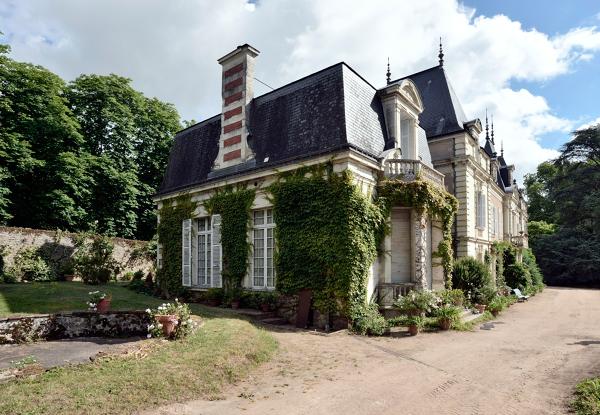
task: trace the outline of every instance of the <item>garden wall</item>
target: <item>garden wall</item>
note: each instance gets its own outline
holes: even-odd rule
[[[21,343],[40,340],[50,340],[75,337],[118,337],[145,336],[148,332],[147,328],[151,321],[149,314],[144,311],[111,311],[104,313],[88,311],[5,318],[0,318],[0,344],[9,343]]]
[[[39,249],[45,253],[51,260],[56,261],[59,267],[74,254],[74,240],[77,234],[64,232],[12,227],[0,227],[0,253],[3,257],[5,269],[13,266],[15,256],[20,252],[28,248]],[[136,249],[138,253],[148,242],[116,238],[111,238],[114,245],[113,258],[117,262],[120,276],[129,271],[134,272],[140,270],[146,274],[153,270],[153,261],[141,255],[136,255]]]

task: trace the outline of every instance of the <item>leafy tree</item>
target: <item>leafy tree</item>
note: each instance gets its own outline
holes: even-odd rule
[[[525,179],[526,194],[528,199],[528,213],[530,221],[544,221],[553,223],[557,221],[557,215],[556,208],[553,202],[550,198],[550,194],[552,190],[552,183],[558,173],[558,168],[551,162],[543,162],[537,168],[536,173],[526,174]]]

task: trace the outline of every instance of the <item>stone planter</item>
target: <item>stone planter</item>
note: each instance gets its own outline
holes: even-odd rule
[[[409,325],[408,328],[408,332],[410,336],[415,336],[419,333],[419,329],[418,325]]]
[[[450,319],[445,318],[439,320],[439,326],[441,330],[449,330],[451,326],[452,322]]]
[[[178,323],[178,315],[156,315],[156,319],[162,326],[162,330],[165,337],[171,337],[175,330]]]
[[[111,302],[111,299],[107,298],[106,298],[99,301],[96,306],[97,310],[97,312],[102,313],[109,311]]]

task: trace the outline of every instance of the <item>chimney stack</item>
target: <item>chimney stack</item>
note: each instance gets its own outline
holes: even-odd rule
[[[219,145],[219,153],[214,165],[213,170],[237,165],[253,158],[253,154],[247,142],[248,131],[247,127],[246,106],[253,98],[253,87],[254,61],[260,51],[245,43],[221,58],[217,61],[222,67],[222,98],[221,131]]]

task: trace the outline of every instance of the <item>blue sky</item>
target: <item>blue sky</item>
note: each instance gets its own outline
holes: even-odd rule
[[[600,26],[600,0],[563,0],[559,1],[527,0],[466,0],[463,4],[476,9],[476,14],[489,16],[503,14],[522,23],[524,29],[535,29],[550,35],[567,32],[574,27],[593,26]],[[595,54],[590,61],[576,62],[569,72],[543,82],[511,80],[510,84],[513,89],[525,88],[537,95],[544,96],[554,112],[563,117],[579,121],[584,124],[600,117],[600,54]],[[546,147],[558,148],[565,140],[565,134],[560,131],[541,135],[541,139]]]

